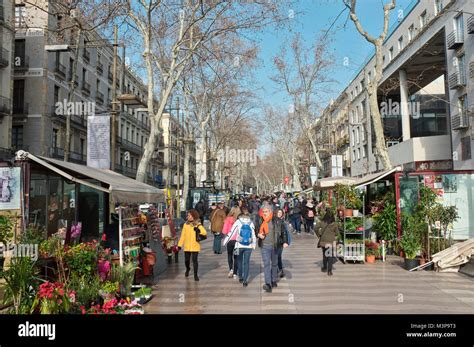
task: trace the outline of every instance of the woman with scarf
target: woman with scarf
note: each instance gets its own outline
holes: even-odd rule
[[[277,287],[278,261],[278,252],[279,248],[284,248],[288,247],[288,240],[284,225],[283,220],[274,215],[270,205],[265,205],[262,210],[263,219],[258,231],[259,245],[261,251],[264,268],[264,274],[265,282],[263,289],[267,292],[272,292],[272,288]]]
[[[201,249],[200,242],[201,241],[207,238],[207,233],[201,222],[199,212],[194,209],[188,210],[187,218],[187,222],[184,224],[178,244],[178,248],[180,251],[184,247],[185,257],[185,261],[186,271],[185,276],[188,277],[190,270],[190,261],[192,257],[194,276],[195,281],[199,281],[198,272],[198,255]]]

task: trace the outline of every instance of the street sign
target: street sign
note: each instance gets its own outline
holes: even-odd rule
[[[45,45],[45,50],[48,51],[69,51],[69,45]]]

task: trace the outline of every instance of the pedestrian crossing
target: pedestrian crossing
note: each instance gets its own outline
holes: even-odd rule
[[[226,249],[219,255],[214,254],[212,248],[212,236],[202,243],[202,250],[199,256],[199,282],[195,282],[192,276],[185,278],[184,254],[180,254],[179,263],[170,264],[153,288],[154,298],[145,307],[145,313],[182,314],[307,314],[311,313],[316,314],[429,314],[474,313],[474,280],[458,273],[438,273],[431,271],[409,272],[402,268],[402,259],[398,257],[389,257],[385,263],[379,261],[375,264],[335,263],[332,277],[320,271],[321,250],[316,247],[317,239],[313,236],[304,233],[299,236],[293,236],[293,244],[283,251],[283,261],[286,277],[280,279],[277,288],[273,288],[272,293],[266,293],[262,288],[264,282],[263,269],[260,252],[258,248],[251,254],[249,286],[245,288],[235,279],[227,277],[228,270]]]

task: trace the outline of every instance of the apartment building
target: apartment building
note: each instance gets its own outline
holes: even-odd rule
[[[12,130],[12,95],[13,91],[12,74],[14,62],[13,57],[14,27],[14,9],[13,0],[0,0],[0,87],[0,159],[11,159]]]
[[[399,217],[404,212],[411,213],[399,203],[406,196],[418,196],[419,186],[423,184],[436,190],[440,201],[457,206],[460,218],[454,225],[453,236],[456,240],[474,237],[471,225],[474,220],[474,209],[472,195],[474,172],[474,159],[472,155],[474,105],[474,2],[467,0],[439,0],[431,1],[415,0],[403,12],[403,17],[390,31],[384,43],[383,75],[378,87],[378,100],[383,122],[385,139],[392,166],[399,167],[403,172],[393,172]],[[366,85],[375,75],[373,55],[360,69],[355,77],[343,91],[348,96],[351,172],[351,176],[375,178],[378,171],[383,177],[386,173],[375,148],[375,136],[371,119]]]
[[[150,123],[145,100],[147,93],[147,88],[125,63],[123,59],[118,58],[116,84],[113,86],[113,50],[112,42],[105,41],[97,32],[87,31],[83,33],[79,47],[72,47],[66,51],[46,51],[46,45],[65,44],[75,46],[77,37],[75,28],[63,30],[65,18],[61,15],[54,15],[52,11],[46,12],[35,6],[17,0],[15,7],[15,40],[14,47],[16,63],[14,67],[13,84],[13,112],[12,147],[25,149],[37,155],[63,159],[66,135],[66,117],[64,112],[58,111],[58,106],[70,99],[76,105],[84,105],[71,115],[71,136],[70,161],[86,165],[87,157],[87,117],[92,112],[96,115],[109,115],[112,109],[113,88],[120,102],[116,126],[117,130],[115,161],[115,170],[134,179],[136,175],[139,161],[150,134]],[[158,156],[154,156],[148,172],[148,183],[154,183],[154,176],[160,164]],[[42,5],[54,9],[54,2],[44,0]],[[73,68],[76,56],[76,50],[79,50],[75,73]],[[73,73],[75,83],[72,89]]]

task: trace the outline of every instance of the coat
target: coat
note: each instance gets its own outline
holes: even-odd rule
[[[217,210],[213,210],[210,216],[211,224],[211,231],[214,233],[221,233],[224,226],[224,221],[226,217],[226,212],[222,209],[215,209]]]
[[[273,219],[272,220],[273,226],[275,229],[275,234],[276,240],[277,248],[283,248],[283,244],[288,244],[288,236],[286,232],[284,221],[274,215]],[[258,223],[258,228],[256,225],[255,231],[257,237],[263,220],[260,216]],[[259,237],[258,239],[258,247],[262,247],[263,243],[261,239]]]
[[[320,238],[318,243],[318,247],[325,247],[329,245],[333,245],[339,233],[339,228],[338,223],[334,222],[320,229]]]
[[[194,229],[194,225],[188,222],[183,225],[183,227],[179,241],[177,246],[183,248],[185,252],[200,252],[201,248],[200,243],[196,241],[196,233]],[[200,230],[200,235],[207,236],[207,233],[205,229],[202,224],[198,224],[199,232]]]

